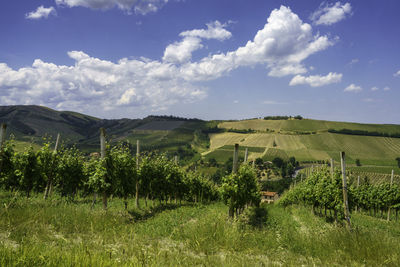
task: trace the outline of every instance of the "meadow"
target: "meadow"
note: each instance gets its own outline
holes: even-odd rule
[[[199,204],[184,203],[180,205],[171,204],[163,205],[151,203],[148,208],[123,210],[123,201],[117,198],[110,199],[108,211],[103,211],[99,203],[91,210],[91,198],[79,198],[74,201],[69,201],[54,195],[45,202],[41,193],[28,199],[15,193],[0,191],[0,266],[7,266],[197,266],[279,266],[283,265],[356,266],[398,266],[400,262],[400,222],[388,222],[357,213],[352,215],[353,231],[348,231],[343,225],[330,222],[311,213],[309,208],[294,206],[285,209],[278,205],[264,206],[265,214],[258,227],[249,225],[244,214],[239,220],[228,219],[228,207],[219,202]],[[134,207],[132,200],[128,207]]]

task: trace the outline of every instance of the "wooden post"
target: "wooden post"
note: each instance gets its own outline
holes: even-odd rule
[[[7,125],[4,123],[1,124],[0,133],[0,153],[4,152],[3,151],[3,149],[6,137],[6,129]],[[2,168],[2,160],[0,163],[0,172]]]
[[[245,151],[244,162],[247,163],[248,159],[248,149],[246,146]]]
[[[174,157],[174,162],[177,166],[178,164],[178,157],[176,154]]]
[[[47,184],[45,189],[44,198],[45,199],[47,199],[50,194],[51,196],[53,184],[53,180],[52,173],[50,177],[48,177],[48,179]],[[57,152],[58,147],[60,138],[60,134],[58,132],[57,137],[53,154],[56,154]],[[54,161],[53,164],[54,166]]]
[[[232,173],[237,173],[238,169],[238,158],[239,144],[235,144],[234,148],[233,161]]]
[[[253,170],[255,167],[255,159],[253,159],[252,164]]]
[[[391,177],[391,181],[390,185],[392,186],[394,181],[394,171],[392,168]]]
[[[139,198],[139,180],[137,177],[136,181],[136,185],[135,200],[135,204],[136,208],[140,209]],[[137,172],[138,172],[140,164],[140,142],[141,141],[137,140],[136,161],[136,168]]]
[[[56,153],[59,145],[60,138],[60,134],[58,132],[57,136],[54,150],[54,153]]]
[[[341,155],[341,167],[342,175],[343,189],[343,193],[344,211],[345,219],[347,223],[349,230],[351,230],[351,226],[349,210],[348,204],[347,185],[346,175],[345,164],[345,152],[341,152],[340,157]]]
[[[6,135],[6,131],[7,125],[4,123],[1,124],[0,133],[0,149],[2,152],[4,144],[5,143]]]
[[[106,155],[106,132],[104,128],[100,128],[100,137],[101,159],[104,159]],[[103,207],[106,211],[107,207],[107,193],[104,189],[103,196]]]
[[[391,177],[390,188],[392,187],[394,179],[394,171],[392,168]],[[390,220],[391,207],[388,207],[387,220],[387,221],[391,221]]]

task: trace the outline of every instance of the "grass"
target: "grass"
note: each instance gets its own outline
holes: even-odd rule
[[[355,231],[349,232],[340,225],[328,223],[322,218],[312,215],[309,209],[294,207],[285,209],[272,205],[267,207],[267,220],[263,228],[253,228],[227,218],[227,207],[220,203],[205,205],[186,204],[182,206],[170,205],[140,210],[133,209],[133,201],[129,202],[130,207],[129,212],[123,211],[123,202],[118,199],[111,199],[108,212],[104,212],[98,203],[94,210],[90,210],[90,199],[80,199],[74,202],[69,202],[56,197],[44,202],[41,195],[28,199],[0,191],[0,266],[191,266],[195,265],[208,266],[276,266],[280,265],[381,266],[398,266],[400,262],[400,223],[388,222],[355,213],[352,218]]]

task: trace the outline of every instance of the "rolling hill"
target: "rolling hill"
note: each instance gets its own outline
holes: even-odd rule
[[[227,160],[233,153],[226,151],[225,147],[237,143],[241,146],[252,147],[253,151],[249,149],[249,158],[262,157],[268,161],[276,157],[287,158],[293,156],[299,161],[304,162],[333,159],[339,160],[339,151],[345,151],[349,163],[355,163],[355,159],[360,159],[362,165],[371,166],[396,166],[395,158],[400,156],[400,138],[385,137],[400,133],[400,125],[361,124],[357,123],[335,122],[305,119],[301,120],[270,120],[255,119],[251,120],[221,122],[218,126],[223,132],[210,134],[210,150],[203,154],[207,157],[214,157],[220,162]],[[331,129],[339,132],[344,129],[357,132],[357,135],[350,134],[332,133]],[[357,131],[360,131],[366,135],[360,135]],[[380,133],[383,136],[372,136]]]
[[[229,159],[232,155],[233,144],[238,143],[241,148],[240,152],[243,157],[245,147],[249,147],[249,158],[254,159],[258,157],[270,160],[276,157],[287,158],[293,156],[298,160],[305,163],[315,161],[327,160],[331,158],[339,160],[339,151],[346,151],[348,163],[354,164],[356,159],[360,160],[363,167],[374,168],[381,165],[383,171],[396,166],[395,158],[400,156],[400,138],[389,137],[400,133],[400,125],[378,124],[365,124],[304,119],[300,120],[269,120],[257,119],[237,121],[204,121],[196,119],[188,119],[169,116],[149,116],[143,119],[116,119],[110,120],[97,118],[74,112],[53,110],[42,106],[2,106],[0,110],[0,122],[8,125],[7,133],[14,135],[17,142],[17,147],[23,148],[29,143],[41,144],[44,135],[55,137],[59,132],[67,145],[75,144],[79,148],[87,152],[99,150],[99,128],[104,127],[111,142],[127,141],[133,144],[139,139],[144,150],[158,150],[179,153],[188,158],[195,156],[198,160],[201,152],[205,160],[214,158],[221,163]],[[347,129],[347,134],[340,133],[343,129]]]

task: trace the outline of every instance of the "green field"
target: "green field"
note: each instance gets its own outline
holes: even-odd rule
[[[329,128],[339,130],[344,128],[353,130],[372,131],[387,133],[400,133],[400,126],[394,125],[360,124],[356,123],[336,122],[302,119],[304,120],[269,120],[255,119],[253,120],[235,121],[223,122],[219,124],[219,128],[232,129],[252,129],[258,131],[255,133],[237,133],[227,132],[210,134],[210,150],[206,157],[210,157],[214,154],[220,158],[224,158],[228,157],[228,150],[224,156],[221,147],[231,146],[237,143],[241,146],[259,147],[260,151],[264,148],[264,153],[257,155],[269,160],[276,156],[287,158],[293,156],[300,162],[304,162],[334,159],[338,162],[340,151],[346,151],[347,164],[354,165],[356,158],[360,160],[362,165],[372,166],[370,170],[379,173],[382,171],[385,173],[386,168],[397,168],[397,163],[394,159],[400,156],[400,138],[338,134],[326,132]],[[372,170],[375,166],[377,170]],[[268,127],[269,131],[265,131]]]
[[[254,119],[252,120],[232,121],[219,123],[219,127],[229,129],[251,129],[261,131],[266,131],[266,129],[274,130],[276,132],[282,131],[295,132],[310,132],[314,131],[319,132],[325,132],[329,129],[339,130],[343,129],[358,130],[362,130],[371,132],[396,133],[400,133],[400,125],[380,124],[366,124],[343,122],[338,122],[306,119],[300,120],[272,120]]]
[[[205,205],[186,204],[179,206],[171,204],[138,210],[130,208],[127,212],[123,210],[123,202],[115,198],[110,200],[108,212],[103,211],[99,204],[91,211],[90,206],[91,198],[69,201],[54,197],[45,202],[41,195],[29,199],[0,191],[0,266],[283,266],[400,266],[400,226],[399,222],[386,222],[379,219],[357,214],[352,214],[353,231],[349,233],[344,226],[326,222],[323,218],[313,215],[310,210],[300,207],[283,208],[276,205],[267,206],[267,214],[261,222],[265,225],[261,228],[254,228],[240,221],[233,221],[228,218],[226,205],[219,203]],[[133,207],[133,200],[128,204]]]

